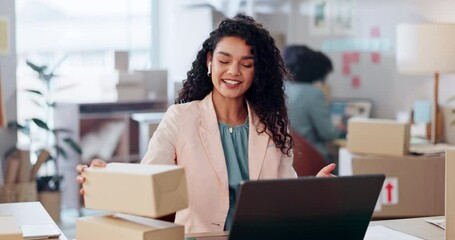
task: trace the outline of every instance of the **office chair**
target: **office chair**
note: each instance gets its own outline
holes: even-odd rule
[[[327,165],[327,164],[324,158],[315,147],[310,144],[307,140],[298,133],[291,129],[290,133],[293,138],[294,142],[294,147],[293,151],[294,153],[294,157],[293,166],[299,177],[306,176],[315,176],[323,167]]]

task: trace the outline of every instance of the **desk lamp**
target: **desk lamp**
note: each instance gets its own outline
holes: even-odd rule
[[[455,24],[433,23],[421,23],[415,24],[405,23],[398,25],[396,34],[396,60],[398,72],[405,75],[433,75],[434,79],[431,133],[431,142],[435,145],[438,141],[437,130],[441,128],[440,119],[440,114],[438,104],[438,95],[439,73],[455,73]]]

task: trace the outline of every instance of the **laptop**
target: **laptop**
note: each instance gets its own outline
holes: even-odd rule
[[[357,98],[333,98],[330,103],[330,109],[331,121],[334,126],[343,126],[346,130],[347,126],[347,122],[351,117],[362,118],[367,118],[371,117],[372,110],[373,106],[373,102],[371,99]]]
[[[329,178],[306,177],[294,179],[248,181],[241,183],[239,195],[232,228],[229,236],[218,236],[187,238],[193,240],[235,240],[258,239],[262,240],[283,239],[363,239],[368,226],[385,177],[384,175],[356,175],[354,176],[344,176]]]

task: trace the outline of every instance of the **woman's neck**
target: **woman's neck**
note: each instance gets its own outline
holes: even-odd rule
[[[244,99],[229,99],[217,100],[216,98],[212,98],[216,113],[218,121],[222,122],[229,125],[240,125],[244,123],[248,114],[247,106]]]

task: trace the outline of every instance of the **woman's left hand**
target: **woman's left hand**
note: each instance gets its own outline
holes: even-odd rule
[[[335,162],[330,164],[321,169],[316,176],[317,177],[331,177],[336,176],[330,173],[335,170],[336,166]]]

